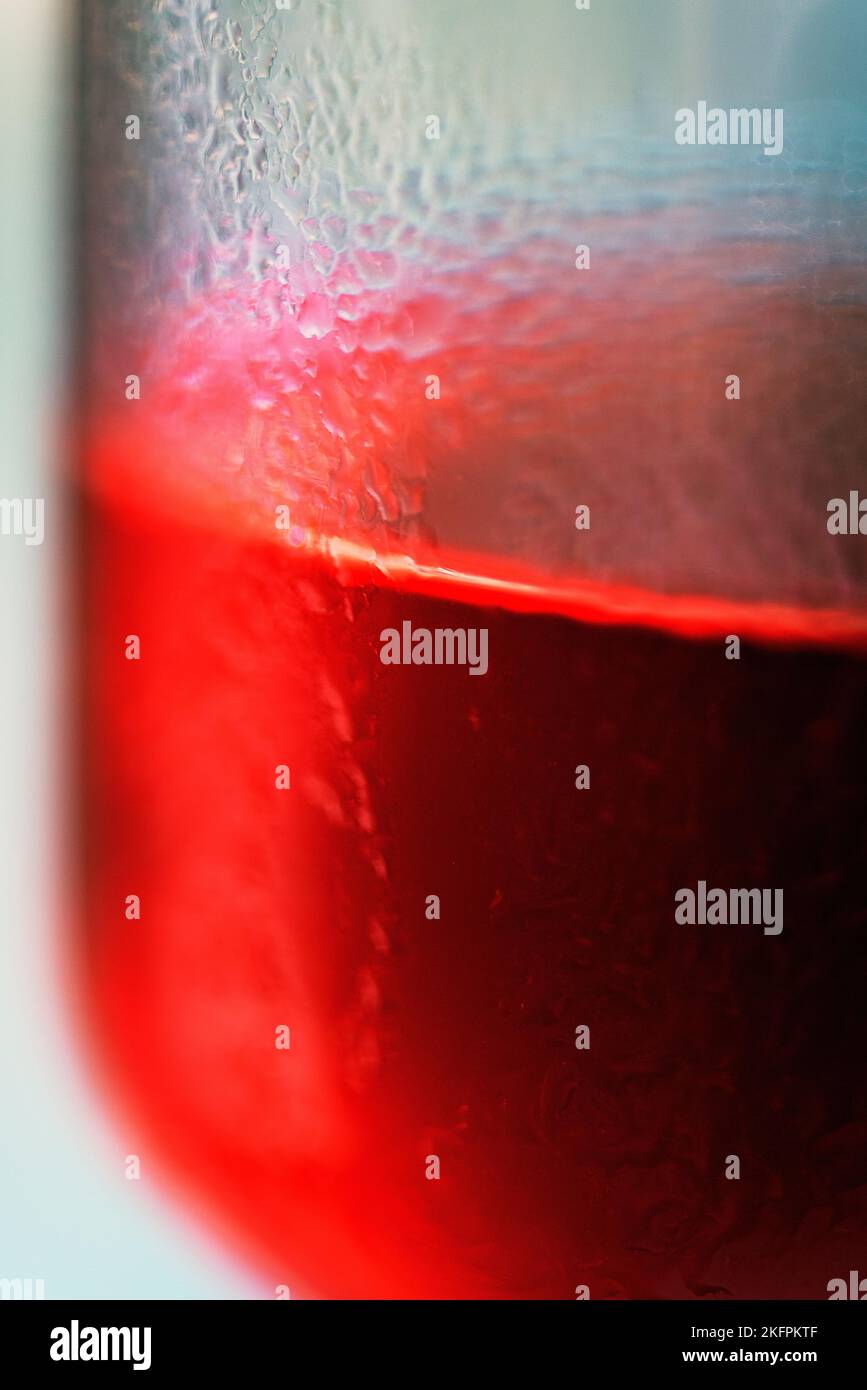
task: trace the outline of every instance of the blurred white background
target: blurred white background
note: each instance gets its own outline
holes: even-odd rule
[[[5,136],[0,145],[0,277],[3,311],[1,382],[3,431],[0,459],[0,497],[46,498],[46,532],[43,546],[26,546],[22,537],[0,536],[0,946],[0,1279],[44,1279],[45,1298],[217,1298],[274,1296],[233,1267],[147,1183],[124,1180],[125,1141],[104,1120],[79,1060],[60,984],[58,934],[68,922],[57,871],[62,829],[60,717],[71,692],[64,688],[62,653],[63,516],[56,452],[69,312],[67,184],[74,139],[73,79],[76,35],[74,7],[59,0],[6,1],[0,52],[0,119]]]

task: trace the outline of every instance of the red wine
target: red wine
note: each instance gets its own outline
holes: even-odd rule
[[[785,646],[766,614],[657,600],[629,626],[629,610],[464,574],[373,563],[340,546],[289,545],[88,494],[83,503],[85,885],[81,958],[90,1033],[123,1115],[125,1143],[262,1271],[264,1286],[339,1297],[825,1298],[828,1281],[863,1262],[864,1014],[856,963],[863,958],[864,661],[852,651]],[[754,923],[677,924],[675,893],[698,886],[782,890],[786,912],[776,936]],[[464,663],[384,663],[384,632],[486,632],[486,672]],[[745,631],[739,660],[726,659],[726,636]]]

